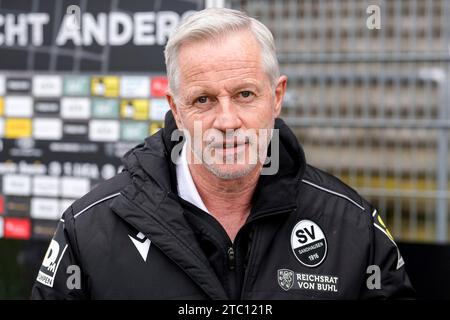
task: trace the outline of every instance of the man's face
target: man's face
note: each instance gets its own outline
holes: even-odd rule
[[[216,40],[188,43],[181,46],[178,57],[179,73],[178,90],[175,97],[167,96],[179,129],[186,129],[192,138],[191,147],[194,154],[210,172],[222,179],[236,179],[247,175],[261,165],[260,147],[265,152],[274,120],[279,114],[286,84],[286,77],[280,77],[275,89],[272,88],[268,77],[263,68],[259,44],[249,31],[238,31]]]

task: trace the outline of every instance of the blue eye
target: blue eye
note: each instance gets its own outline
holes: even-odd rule
[[[247,98],[251,96],[252,94],[253,96],[253,93],[249,91],[243,91],[239,93],[241,94],[240,95],[244,98]]]
[[[197,97],[196,102],[203,104],[208,102],[208,97],[204,96],[202,96],[198,98]]]

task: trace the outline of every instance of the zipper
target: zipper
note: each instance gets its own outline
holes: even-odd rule
[[[246,291],[246,288],[249,276],[250,270],[253,264],[253,260],[255,253],[254,253],[258,235],[257,229],[255,229],[255,233],[253,238],[249,256],[248,258],[248,262],[247,267],[245,271],[243,283],[241,290],[241,299],[246,299],[245,295]],[[279,210],[259,217],[249,222],[259,221],[258,220],[266,218],[274,215],[283,213],[288,212],[294,212],[298,209],[295,207],[296,208],[291,208]]]
[[[235,270],[236,264],[236,260],[234,248],[232,247],[233,246],[229,247],[227,251],[228,259],[228,266],[229,270]]]

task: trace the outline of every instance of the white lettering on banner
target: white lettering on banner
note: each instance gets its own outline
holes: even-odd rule
[[[150,93],[150,78],[143,76],[122,76],[120,82],[120,93],[121,97],[132,98],[144,98],[149,97]]]
[[[19,164],[19,173],[29,175],[41,175],[45,174],[47,169],[45,165],[44,164],[36,163],[28,163],[24,161],[20,161]]]
[[[158,18],[156,22],[157,30],[159,31],[156,35],[156,40],[158,45],[164,45],[170,35],[175,29],[179,22],[178,14],[174,12],[168,11],[163,11],[159,13]],[[192,11],[187,11],[184,15],[188,14],[188,15],[192,13]]]
[[[22,46],[27,46],[30,42],[28,38],[29,31],[31,31],[31,44],[35,46],[41,46],[44,40],[43,33],[43,26],[49,22],[49,15],[46,13],[30,13],[28,14],[18,14],[17,16],[13,14],[0,15],[0,26],[3,26],[3,33],[0,33],[0,45],[13,46],[17,45]],[[29,30],[29,25],[32,29]]]
[[[89,179],[72,177],[62,177],[61,180],[61,193],[63,197],[74,198],[78,198],[86,194],[90,189],[90,183]]]
[[[60,214],[59,212],[60,208],[58,199],[38,198],[31,198],[31,212],[30,217],[36,219],[57,220]]]
[[[139,12],[134,15],[135,20],[135,36],[133,42],[136,45],[155,45],[155,24],[154,26],[155,20],[155,12],[149,12],[147,13],[143,12]]]
[[[7,174],[3,176],[3,193],[6,195],[29,196],[31,193],[31,177],[26,175]]]
[[[93,15],[89,13],[85,13],[83,16],[83,26],[82,38],[83,44],[89,46],[94,42],[94,38],[97,44],[102,46],[107,45],[107,36],[105,31],[107,26],[107,13],[99,13],[96,20]]]
[[[61,114],[62,118],[71,119],[89,119],[90,115],[90,98],[69,98],[65,97],[61,99]]]
[[[32,29],[31,34],[32,44],[35,46],[41,46],[43,43],[43,25],[48,23],[49,21],[49,15],[46,13],[30,13],[27,18],[29,24],[30,24]]]
[[[20,146],[16,148],[10,148],[9,151],[10,156],[15,157],[33,157],[38,158],[42,157],[43,151],[44,150],[37,148],[32,147],[34,146],[28,146],[24,147]],[[38,167],[36,164],[36,168]],[[32,138],[31,141],[33,141]],[[29,140],[31,139],[26,139]],[[19,141],[21,140],[16,140]]]
[[[169,36],[174,30],[183,17],[191,14],[195,11],[187,11],[180,16],[177,12],[171,11],[150,12],[137,12],[132,15],[124,12],[119,12],[99,13],[95,16],[91,13],[86,12],[81,15],[81,28],[71,28],[63,27],[70,24],[71,16],[69,15],[64,16],[56,38],[56,46],[63,46],[69,43],[79,46],[88,46],[92,44],[118,46],[124,45],[130,42],[137,46],[152,45],[157,45],[161,46],[165,45]]]
[[[53,161],[49,163],[48,168],[48,174],[52,176],[57,176],[61,175],[62,169],[62,167],[60,163],[56,161]]]
[[[5,110],[5,115],[9,117],[25,117],[27,118],[33,116],[33,99],[28,96],[6,96],[4,100]]]
[[[89,139],[92,141],[108,141],[113,142],[119,140],[120,130],[120,125],[118,121],[110,120],[92,120],[89,125]]]
[[[0,163],[0,175],[2,175],[10,173],[16,173],[18,169],[18,165],[15,163],[7,162],[4,162]]]
[[[56,142],[52,142],[49,146],[50,151],[55,152],[59,152],[80,153],[94,153],[98,152],[98,146],[94,144],[84,143],[72,143]]]
[[[13,14],[7,14],[4,18],[2,15],[1,23],[4,27],[5,33],[4,37],[0,37],[0,45],[6,44],[7,46],[11,46],[15,44],[22,46],[26,46],[28,43],[28,35],[27,14],[19,14],[16,16]],[[17,37],[17,42],[15,41]]]
[[[60,183],[59,179],[58,177],[50,176],[37,176],[33,177],[33,195],[42,196],[56,197],[59,195]]]
[[[112,12],[109,17],[108,32],[110,37],[109,40],[110,45],[115,45],[120,46],[125,44],[130,41],[133,31],[133,25],[130,15],[120,12]],[[119,31],[121,28],[121,32]]]
[[[62,138],[62,120],[58,119],[35,118],[33,121],[33,136],[35,139],[50,140],[58,140]]]
[[[72,15],[65,15],[58,29],[55,44],[59,46],[64,46],[69,43],[79,46],[89,46],[93,44],[119,46],[132,42],[135,46],[154,45],[164,46],[169,36],[184,17],[193,13],[195,11],[187,11],[182,14],[172,11],[161,11],[155,12],[148,11],[144,12],[136,12],[131,15],[124,12],[111,12],[107,13],[101,12],[96,15],[85,11],[81,16],[81,28],[70,28],[73,19]],[[11,46],[27,46],[31,44],[35,46],[42,46],[44,42],[44,26],[50,22],[50,15],[47,13],[9,14],[0,14],[0,26],[4,29],[0,33],[0,45]]]
[[[60,76],[52,75],[38,75],[33,77],[33,95],[40,97],[57,97],[61,96],[62,92],[62,79]]]
[[[63,173],[65,176],[84,177],[92,179],[98,179],[100,176],[98,165],[94,163],[77,163],[65,162],[63,165]]]

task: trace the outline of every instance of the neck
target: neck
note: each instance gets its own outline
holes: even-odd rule
[[[200,196],[209,212],[218,220],[227,232],[231,240],[234,240],[235,236],[246,220],[250,212],[252,198],[260,175],[261,165],[257,165],[248,175],[237,179],[226,180],[218,177],[213,174],[201,164],[189,164],[189,168],[192,178]]]

